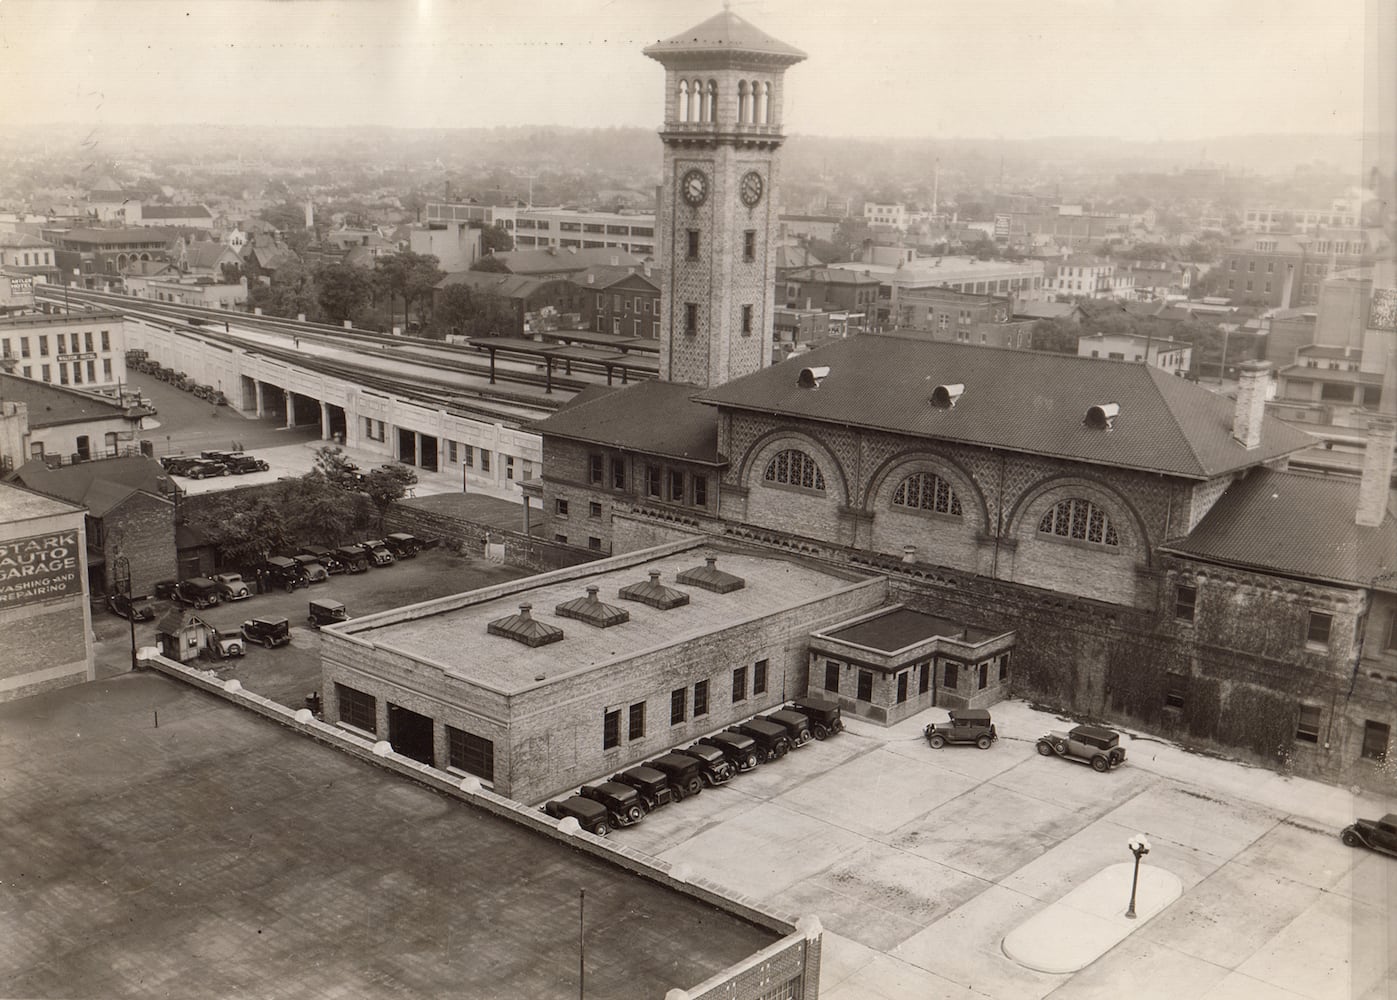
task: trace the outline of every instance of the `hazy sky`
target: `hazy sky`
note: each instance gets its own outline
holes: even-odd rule
[[[360,124],[461,127],[524,124],[655,127],[661,118],[662,69],[639,52],[643,46],[693,26],[721,9],[721,0],[418,0],[292,0],[285,2],[126,0],[0,0],[0,122]],[[970,137],[1084,135],[1171,139],[1254,132],[1353,132],[1362,128],[1364,0],[929,0],[734,0],[735,12],[811,57],[788,72],[786,131],[838,135],[936,135]]]

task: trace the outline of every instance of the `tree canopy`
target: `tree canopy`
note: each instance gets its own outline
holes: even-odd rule
[[[478,290],[461,284],[448,286],[439,293],[434,310],[434,322],[441,331],[474,337],[498,335],[510,336],[518,332],[515,311],[512,301],[494,293]]]
[[[417,253],[410,250],[379,258],[375,263],[375,273],[382,288],[389,294],[403,298],[405,326],[414,302],[424,299],[430,300],[432,289],[446,275],[439,267],[439,260],[435,255]]]
[[[472,264],[470,269],[474,271],[497,273],[508,273],[508,267],[499,259],[491,255],[487,255],[478,259]]]

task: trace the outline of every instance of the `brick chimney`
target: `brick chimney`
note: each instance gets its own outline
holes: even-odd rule
[[[1239,365],[1239,385],[1234,412],[1232,437],[1250,451],[1260,447],[1265,406],[1266,392],[1271,366],[1269,362],[1250,360]]]
[[[1369,422],[1355,521],[1358,526],[1375,527],[1382,523],[1388,504],[1390,486],[1394,465],[1394,449],[1397,445],[1397,331],[1388,330],[1386,334],[1386,362],[1379,414]]]

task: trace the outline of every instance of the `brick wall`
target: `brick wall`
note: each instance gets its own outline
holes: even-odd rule
[[[83,513],[74,507],[67,513],[0,521],[0,543],[23,542],[52,535],[69,536],[76,540],[69,546],[64,538],[57,544],[70,550],[62,557],[76,559],[76,569],[59,569],[43,578],[53,584],[71,572],[66,584],[73,592],[23,604],[12,598],[0,606],[0,701],[13,700],[91,679],[93,670],[91,616],[87,594],[88,571]],[[49,548],[48,558],[59,558],[59,549]]]
[[[138,491],[105,514],[101,519],[102,554],[105,560],[104,583],[108,593],[112,592],[117,557],[122,554],[129,560],[132,594],[150,596],[157,581],[177,578],[177,556],[175,542],[175,505],[168,500]]]

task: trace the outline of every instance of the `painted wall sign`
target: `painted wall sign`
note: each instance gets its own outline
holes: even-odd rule
[[[65,531],[0,542],[0,609],[18,606],[82,593],[83,587],[80,542],[80,532]]]

